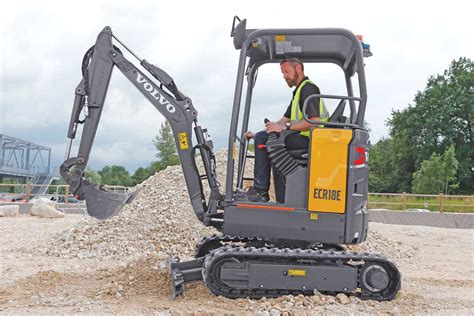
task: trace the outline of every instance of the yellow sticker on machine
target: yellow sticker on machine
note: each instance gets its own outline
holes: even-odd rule
[[[186,132],[180,132],[182,133],[178,133],[178,137],[180,145],[180,149],[183,150],[184,150],[188,149],[188,145],[187,134]]]
[[[306,270],[300,269],[289,269],[288,272],[288,276],[306,276]]]
[[[318,220],[319,216],[317,215],[320,215],[316,213],[312,213],[311,215],[310,213],[310,219],[313,220]]]
[[[335,213],[345,213],[347,184],[348,152],[348,146],[352,138],[352,131],[339,129],[325,128],[316,128],[312,130],[311,141],[311,148],[310,171],[308,202],[308,210],[313,211]]]
[[[278,42],[282,42],[286,41],[286,36],[284,35],[276,35],[275,37],[275,41]]]

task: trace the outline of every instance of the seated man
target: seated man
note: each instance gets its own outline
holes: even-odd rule
[[[302,113],[303,105],[307,97],[313,94],[320,94],[320,89],[307,78],[304,74],[304,66],[300,59],[292,57],[283,60],[280,64],[282,74],[289,87],[295,87],[292,99],[283,117],[276,122],[269,122],[265,124],[265,130],[255,134],[249,130],[245,135],[248,139],[255,138],[255,155],[254,178],[254,184],[245,194],[248,200],[257,202],[268,201],[270,197],[268,193],[270,182],[270,176],[271,164],[266,152],[265,148],[259,148],[259,145],[265,144],[268,138],[268,134],[272,132],[280,132],[283,130],[292,130],[301,132],[289,135],[285,140],[285,145],[288,150],[307,149],[309,145],[309,139],[310,129],[313,125],[305,121]],[[322,99],[318,98],[311,98],[306,110],[308,118],[312,120],[317,120],[328,117],[328,113],[323,104]]]

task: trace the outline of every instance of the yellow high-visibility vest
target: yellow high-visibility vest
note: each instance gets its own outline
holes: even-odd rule
[[[291,115],[290,119],[292,123],[300,121],[304,117],[299,106],[300,95],[303,87],[306,83],[313,83],[309,79],[305,79],[299,86],[296,91],[292,100],[291,107]],[[322,98],[320,98],[319,107],[320,116],[320,120],[324,122],[328,121],[329,117],[329,114],[325,106]],[[301,131],[300,134],[304,136],[309,137],[310,131],[309,130],[305,131]]]

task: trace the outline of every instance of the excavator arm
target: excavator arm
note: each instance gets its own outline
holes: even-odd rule
[[[134,197],[133,193],[126,194],[107,191],[97,185],[86,180],[84,174],[89,158],[104,105],[113,68],[117,67],[123,74],[152,104],[166,119],[171,126],[192,206],[198,218],[206,225],[216,225],[220,220],[211,221],[212,215],[216,215],[218,203],[223,198],[219,191],[216,178],[215,163],[212,142],[208,136],[207,130],[197,124],[197,112],[193,106],[191,99],[179,91],[172,78],[165,72],[159,68],[149,63],[145,59],[141,60],[113,35],[111,28],[106,26],[99,35],[95,45],[89,49],[84,58],[82,67],[83,77],[75,91],[75,98],[68,131],[69,142],[66,153],[66,158],[60,168],[61,175],[76,196],[80,199],[86,201],[87,211],[91,216],[101,219],[105,219],[117,214],[123,205],[130,202]],[[112,42],[114,38],[140,60],[140,64],[160,83],[158,85],[124,57],[121,51]],[[77,156],[70,157],[71,145],[76,136],[79,124],[83,124],[82,135]],[[195,151],[199,148],[206,174],[200,175],[195,162]],[[206,177],[212,191],[207,201],[203,192],[202,181]],[[193,124],[197,142],[195,147],[192,143],[192,136]],[[84,119],[79,118],[84,112]]]

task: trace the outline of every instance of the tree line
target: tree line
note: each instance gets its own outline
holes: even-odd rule
[[[407,192],[427,194],[474,194],[474,153],[472,127],[474,116],[474,63],[468,58],[462,57],[457,60],[453,60],[448,68],[441,74],[430,76],[424,90],[416,93],[413,104],[402,110],[394,110],[387,122],[389,129],[389,137],[380,140],[369,148],[369,192]]]

